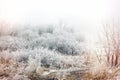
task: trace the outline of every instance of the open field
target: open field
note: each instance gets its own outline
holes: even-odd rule
[[[4,28],[7,25],[2,25],[1,27],[0,40],[0,80],[119,80],[120,76],[119,77],[120,73],[119,63],[118,61],[116,65],[116,55],[110,57],[110,54],[109,57],[109,61],[107,56],[105,53],[105,49],[107,49],[103,47],[97,43],[94,44],[90,43],[86,43],[86,41],[84,37],[76,35],[74,31],[72,29],[64,27],[56,27],[53,25],[41,25],[37,27],[32,27],[28,26],[8,29]]]

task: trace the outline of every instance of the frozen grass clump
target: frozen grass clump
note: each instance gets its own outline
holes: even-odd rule
[[[56,67],[56,68],[60,67],[60,63],[61,59],[62,56],[60,54],[53,51],[51,51],[47,49],[41,49],[43,48],[39,49],[36,49],[31,51],[30,54],[31,52],[30,58],[35,59],[39,66],[40,65],[46,67]]]
[[[119,70],[120,72],[120,68],[112,67],[104,65],[97,65],[97,67],[96,68],[92,68],[92,70],[88,70],[84,76],[81,78],[84,80],[119,80],[120,78],[119,76],[120,74]]]
[[[9,51],[3,51],[1,52],[0,53],[0,65],[3,64],[8,65],[12,64],[14,60],[13,61],[12,55],[13,57],[12,53],[11,55]]]
[[[62,59],[61,57],[63,56],[61,55],[60,54],[55,52],[56,51],[49,51],[51,50],[41,48],[41,49],[28,50],[24,50],[17,52],[19,51],[11,53],[14,54],[14,57],[16,61],[21,62],[30,63],[28,62],[32,60],[36,62],[34,63],[39,66],[50,67],[50,66],[57,67],[57,68],[60,67],[60,63]]]
[[[11,54],[15,55],[13,57],[14,60],[20,63],[20,62],[27,63],[28,62],[29,54],[30,56],[29,52],[27,52],[23,50],[19,50],[19,51],[12,52]]]

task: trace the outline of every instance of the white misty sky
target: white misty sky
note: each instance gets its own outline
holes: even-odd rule
[[[104,22],[112,18],[119,13],[119,0],[0,0],[0,20],[1,20],[12,23],[33,24],[45,24],[58,23],[59,21],[63,21],[64,23],[74,27],[75,30],[82,33],[83,34],[87,35],[88,38],[91,38],[95,40],[96,36],[97,36],[96,34],[101,26]]]

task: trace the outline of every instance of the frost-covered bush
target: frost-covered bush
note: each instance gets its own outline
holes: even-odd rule
[[[39,37],[38,33],[36,32],[38,31],[34,31],[31,29],[26,29],[22,31],[20,31],[17,35],[17,37],[21,37],[29,41]]]
[[[54,50],[63,54],[72,55],[79,54],[77,53],[82,53],[82,49],[84,46],[81,47],[81,44],[83,39],[81,37],[81,41],[79,37],[79,41],[78,39],[74,33],[72,33],[74,32],[66,29],[62,29],[59,27],[50,26],[44,27],[44,26],[42,27],[29,28],[21,29],[21,30],[17,32],[17,37],[20,37],[26,40],[27,44],[26,48],[30,49],[30,48],[32,49],[44,47],[42,48],[48,48],[50,50]]]
[[[51,25],[47,25],[45,26],[39,27],[38,30],[38,34],[41,35],[47,33],[48,33],[52,34],[54,31],[55,27]]]
[[[61,53],[71,55],[78,54],[80,51],[80,44],[79,46],[80,43],[73,38],[69,38],[62,35],[44,34],[46,35],[42,35],[44,36],[38,38],[33,41],[31,41],[30,45],[32,48],[41,47],[47,48],[51,50],[54,50]]]
[[[0,51],[6,50],[15,51],[19,49],[21,49],[25,48],[26,44],[26,43],[27,42],[22,39],[17,37],[7,36],[4,36],[0,37]]]
[[[45,25],[41,26],[27,26],[19,28],[16,28],[16,31],[13,33],[17,34],[15,36],[21,37],[26,39],[30,39],[30,40],[38,37],[42,35],[43,34],[47,33],[51,33],[52,34],[54,30],[53,26],[46,26],[48,25],[44,26]]]

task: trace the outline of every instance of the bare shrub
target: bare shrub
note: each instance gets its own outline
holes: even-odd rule
[[[120,28],[119,21],[117,22],[112,22],[114,23],[104,25],[104,30],[105,40],[104,47],[107,59],[107,63],[112,66],[116,66],[119,65],[120,51]]]

